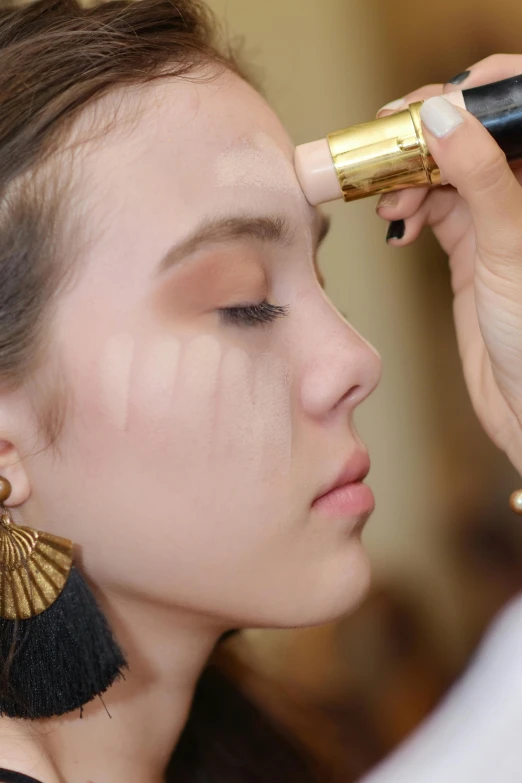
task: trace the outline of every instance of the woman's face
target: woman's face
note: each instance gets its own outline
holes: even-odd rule
[[[304,200],[292,168],[293,145],[263,98],[239,78],[228,73],[208,83],[166,81],[135,91],[128,112],[140,94],[142,112],[83,150],[77,165],[83,226],[92,239],[74,260],[79,274],[60,298],[53,324],[53,372],[67,391],[67,406],[56,455],[50,449],[27,459],[32,494],[24,513],[25,523],[72,538],[81,548],[83,568],[100,586],[204,614],[224,625],[300,625],[325,621],[346,611],[358,600],[368,582],[368,567],[360,542],[360,527],[370,511],[371,500],[361,487],[313,505],[348,466],[353,478],[366,470],[352,422],[353,409],[373,390],[380,376],[380,359],[335,310],[322,291],[313,268],[322,226],[321,215]]]

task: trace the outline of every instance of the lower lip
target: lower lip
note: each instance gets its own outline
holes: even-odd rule
[[[314,502],[312,507],[324,515],[333,518],[339,518],[348,516],[353,517],[357,517],[370,514],[373,510],[375,505],[375,500],[372,490],[365,484],[361,482],[357,482],[344,485],[335,489],[319,498]]]

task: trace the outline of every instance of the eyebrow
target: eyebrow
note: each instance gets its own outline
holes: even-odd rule
[[[281,216],[269,216],[256,217],[244,216],[238,216],[211,220],[202,224],[187,238],[180,243],[170,248],[164,255],[157,268],[157,274],[161,274],[180,261],[210,245],[237,241],[243,238],[249,238],[282,246],[288,246],[294,240],[294,233],[287,220]],[[330,227],[330,219],[318,211],[319,222],[318,245],[326,236]]]

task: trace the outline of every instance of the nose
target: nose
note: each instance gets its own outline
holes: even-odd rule
[[[306,343],[303,355],[304,360],[302,368],[301,399],[303,409],[310,416],[317,418],[326,416],[333,411],[341,409],[346,413],[351,412],[373,392],[380,380],[382,372],[382,362],[376,350],[354,330],[325,296],[314,313],[308,312],[308,317],[302,321],[301,337]]]

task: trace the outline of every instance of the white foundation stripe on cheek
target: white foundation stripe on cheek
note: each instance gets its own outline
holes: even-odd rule
[[[160,423],[170,414],[173,402],[173,391],[178,377],[181,349],[180,342],[174,335],[157,339],[148,349],[140,370],[140,382],[143,410],[152,426]]]
[[[185,348],[180,369],[179,380],[179,411],[191,425],[194,438],[201,438],[202,442],[196,445],[202,450],[202,458],[205,452],[209,452],[216,409],[216,393],[222,353],[221,345],[216,338],[211,335],[202,335],[193,339]]]
[[[131,370],[134,355],[135,343],[133,337],[127,334],[121,334],[112,336],[107,342],[102,355],[101,374],[102,409],[117,430],[123,431],[127,429]]]

